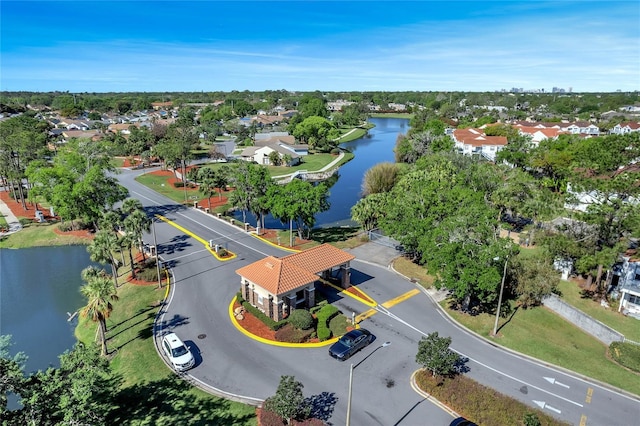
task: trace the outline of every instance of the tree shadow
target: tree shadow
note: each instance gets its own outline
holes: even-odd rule
[[[185,317],[178,314],[174,314],[173,318],[159,322],[158,326],[161,330],[173,328],[183,325],[189,324],[189,317]]]
[[[309,397],[305,398],[305,405],[311,408],[309,418],[316,418],[326,422],[330,419],[332,415],[338,400],[334,393],[323,392],[318,395],[313,395]]]
[[[112,330],[125,323],[137,317],[157,308],[156,306],[148,306],[148,307],[138,310],[138,312],[132,316],[118,323],[111,326],[110,330]]]
[[[318,242],[323,243],[329,243],[341,241],[344,241],[350,238],[356,237],[360,231],[360,228],[356,227],[330,227],[326,228],[316,228],[311,231],[311,239]]]
[[[238,410],[237,404],[221,398],[210,396],[200,396],[191,392],[192,385],[174,377],[169,377],[164,379],[137,384],[120,390],[115,397],[114,407],[107,419],[106,424],[170,424],[177,425],[181,424],[198,425],[240,425],[249,424],[255,417],[255,413],[252,409]]]
[[[152,309],[156,309],[154,308],[150,308],[143,312],[148,312],[147,313],[146,316],[145,316],[134,323],[129,324],[127,327],[123,328],[116,333],[110,336],[109,335],[109,339],[114,339],[114,338],[130,329],[139,325],[144,322],[154,318],[155,316],[155,312],[149,312]],[[136,315],[137,316],[141,314]]]

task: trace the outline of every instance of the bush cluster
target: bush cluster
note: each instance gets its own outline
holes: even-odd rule
[[[328,325],[330,319],[339,313],[339,309],[334,306],[329,304],[325,304],[317,313],[317,336],[320,341],[324,341],[331,338],[332,333]]]
[[[435,379],[427,370],[420,370],[415,377],[418,387],[462,415],[478,424],[497,425],[514,425],[523,424],[525,417],[529,423],[536,417],[541,426],[554,425],[568,425],[568,423],[561,422],[539,410],[533,409],[517,400],[502,394],[475,381],[465,376],[457,375],[451,378]]]
[[[144,268],[137,272],[137,278],[144,281],[151,282],[158,281],[157,269],[154,262],[151,264],[147,264]]]
[[[612,359],[623,366],[636,372],[640,372],[640,346],[629,343],[619,342],[612,342],[609,347],[609,352]]]
[[[266,325],[272,330],[276,331],[288,323],[288,318],[280,321],[275,321],[256,308],[243,298],[239,291],[236,295],[238,302],[250,313],[255,317]]]
[[[274,413],[263,408],[260,412],[259,419],[259,424],[262,426],[283,426],[287,424],[285,420],[275,413]],[[311,419],[299,420],[292,420],[291,425],[296,426],[325,426],[325,424],[322,420],[315,418],[309,418]]]
[[[279,329],[275,332],[275,338],[277,341],[291,343],[302,343],[307,341],[314,332],[313,330],[301,330],[296,328],[291,324],[287,324]]]
[[[314,326],[314,319],[311,313],[304,309],[295,309],[289,316],[289,323],[294,327],[301,330],[308,330]]]

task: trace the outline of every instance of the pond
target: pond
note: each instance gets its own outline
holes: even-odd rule
[[[329,199],[330,209],[316,216],[316,226],[321,228],[341,226],[356,226],[357,224],[351,220],[351,208],[361,197],[361,188],[364,175],[367,170],[376,164],[384,162],[395,162],[394,150],[396,140],[399,134],[406,134],[409,128],[409,120],[398,118],[368,118],[369,122],[375,125],[364,137],[339,146],[356,154],[354,159],[344,165],[339,169],[337,181],[331,186]],[[265,227],[272,229],[280,229],[288,227],[269,215],[265,220]],[[256,219],[250,213],[246,215],[249,223],[256,224]],[[241,219],[242,215],[241,211],[235,211],[234,217]]]
[[[28,248],[16,250],[0,249],[0,334],[12,336],[12,345],[9,353],[23,352],[28,356],[25,371],[30,372],[45,369],[50,366],[59,367],[58,356],[74,346],[76,342],[74,331],[77,321],[77,316],[72,320],[68,319],[85,304],[85,299],[79,290],[83,283],[80,273],[88,265],[100,266],[91,262],[85,246],[73,246],[45,247]]]

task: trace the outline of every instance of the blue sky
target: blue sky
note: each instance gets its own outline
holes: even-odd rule
[[[0,5],[0,90],[95,92],[277,90],[320,91],[489,91],[514,88],[550,90],[554,86],[580,92],[640,90],[640,2],[636,1],[411,1],[256,1],[67,1],[1,0]]]

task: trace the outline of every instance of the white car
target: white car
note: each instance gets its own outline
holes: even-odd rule
[[[169,333],[162,338],[162,347],[171,364],[179,371],[185,371],[194,366],[195,360],[190,350],[178,337],[175,333]]]

